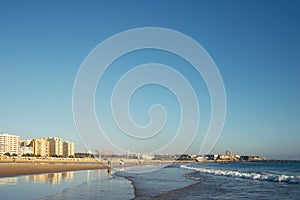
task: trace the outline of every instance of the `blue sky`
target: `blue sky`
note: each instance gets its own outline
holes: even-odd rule
[[[223,131],[219,140],[212,152],[224,153],[226,149],[231,149],[233,153],[258,155],[277,158],[288,158],[300,159],[300,125],[300,91],[300,62],[299,58],[300,48],[300,4],[296,1],[149,1],[0,1],[0,12],[0,132],[16,134],[24,138],[56,136],[75,142],[77,151],[83,150],[74,125],[72,111],[72,91],[77,72],[84,59],[94,47],[112,35],[129,29],[141,27],[162,27],[177,30],[193,38],[205,48],[217,65],[224,81],[227,98],[227,115]],[[148,119],[143,112],[147,110],[149,105],[158,101],[166,101],[166,109],[176,113],[176,102],[172,94],[154,86],[141,88],[140,95],[137,91],[131,103],[133,117],[138,123],[145,124]],[[205,129],[209,120],[209,100],[201,79],[194,78],[194,71],[185,69],[181,72],[187,75],[201,100],[201,119],[204,125],[199,132]],[[175,67],[181,61],[163,53],[151,52],[149,58],[140,54],[148,52],[136,52],[132,59],[141,63],[150,61],[165,62]],[[96,106],[99,117],[103,116],[100,108],[107,108],[105,103],[100,102],[102,91],[110,88],[98,86],[96,97]],[[117,61],[114,67],[106,76],[109,84],[120,72]],[[198,136],[189,151],[197,153],[202,137]],[[170,133],[177,125],[178,117],[171,117],[168,127]],[[158,97],[153,100],[147,94],[155,89]],[[130,68],[131,61],[123,61]],[[109,122],[105,124],[109,127]]]

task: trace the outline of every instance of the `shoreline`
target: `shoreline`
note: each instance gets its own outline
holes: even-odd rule
[[[112,165],[108,167],[107,161],[102,161],[102,162],[90,159],[86,159],[78,161],[70,160],[55,160],[37,159],[33,161],[27,160],[17,160],[14,162],[8,159],[6,160],[0,160],[0,178],[9,177],[13,177],[18,176],[39,174],[48,173],[56,173],[69,171],[88,170],[116,168],[123,168],[135,166],[155,165],[164,164],[175,164],[195,162],[197,161],[188,160],[174,161],[147,161],[137,165],[135,160],[126,160],[125,165],[119,165],[118,160],[112,160]],[[277,160],[265,160],[263,161],[242,161],[245,162],[284,162]],[[216,161],[222,163],[235,162],[242,162],[240,161]],[[215,161],[206,161],[198,163],[213,162],[217,162]],[[294,161],[289,160],[290,163]]]
[[[107,161],[101,161],[103,162],[92,160],[94,161],[86,160],[79,161],[45,160],[35,160],[35,162],[30,161],[18,160],[14,162],[8,160],[4,161],[2,160],[0,163],[0,178],[21,176],[28,175],[32,175],[48,173],[57,173],[71,171],[86,170],[109,169],[114,169],[130,167],[137,166],[151,165],[160,164],[157,162],[145,162],[137,165],[135,161],[126,162],[124,165],[120,165],[116,160],[111,161],[111,166],[108,166]]]

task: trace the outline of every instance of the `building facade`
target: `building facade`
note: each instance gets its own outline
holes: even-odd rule
[[[63,143],[61,138],[55,137],[50,137],[48,138],[49,146],[49,155],[52,156],[63,156]]]
[[[30,155],[34,154],[32,144],[32,140],[28,140],[29,139],[25,140],[20,140],[20,155]]]
[[[27,140],[20,140],[20,147],[27,147],[31,145],[31,141],[33,140],[25,139]]]
[[[33,139],[31,143],[32,148],[33,150],[33,154],[37,156],[41,156],[46,157],[44,156],[49,156],[49,143],[47,138],[36,138],[38,139]]]
[[[26,156],[34,154],[33,147],[27,146],[29,147],[20,147],[20,155],[22,156]]]
[[[0,154],[8,153],[12,154],[16,154],[19,155],[19,140],[20,136],[5,134],[0,134]]]
[[[74,150],[74,144],[73,142],[65,141],[67,142],[63,142],[63,157],[68,157],[73,156],[75,155]]]
[[[41,138],[37,138],[30,140],[20,140],[20,136],[5,134],[7,133],[2,133],[4,134],[0,134],[0,154],[10,153],[8,154],[13,155],[15,154],[19,156],[20,155],[30,156],[32,155],[45,157],[52,156],[56,157],[57,156],[69,157],[75,155],[74,150],[74,143],[72,142],[66,141],[68,142],[63,142],[61,138],[55,137]]]

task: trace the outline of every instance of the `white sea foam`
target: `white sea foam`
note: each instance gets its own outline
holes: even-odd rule
[[[299,184],[300,182],[300,176],[292,176],[281,174],[264,173],[248,172],[243,172],[231,170],[210,169],[208,168],[200,168],[184,165],[182,165],[179,167],[192,170],[197,171],[208,174],[226,176],[232,177],[249,179],[256,180],[264,181],[281,182],[292,183]]]

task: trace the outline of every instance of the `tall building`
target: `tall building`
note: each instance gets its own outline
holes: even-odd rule
[[[63,142],[63,157],[75,156],[74,155],[74,144],[73,142],[65,141],[67,142]]]
[[[225,155],[228,156],[232,156],[232,151],[230,150],[226,150]]]
[[[49,156],[49,143],[47,138],[36,138],[38,139],[33,139],[31,143],[33,150],[33,154],[36,155],[45,156]]]
[[[63,143],[61,138],[55,137],[50,137],[48,138],[49,144],[49,152],[50,156],[62,156],[63,154]]]
[[[13,154],[19,154],[19,140],[20,136],[5,134],[0,134],[0,154],[8,153]]]

